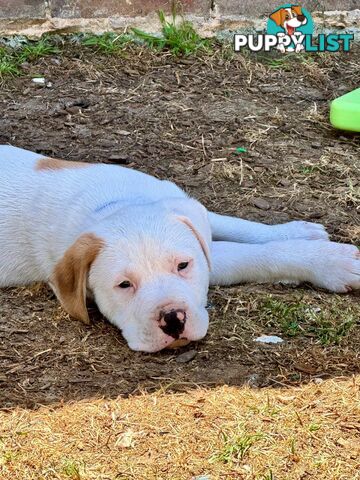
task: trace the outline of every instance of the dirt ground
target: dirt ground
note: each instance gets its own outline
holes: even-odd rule
[[[27,67],[27,75],[2,82],[0,97],[1,110],[0,141],[63,159],[123,164],[176,182],[213,211],[268,223],[279,223],[295,218],[323,223],[336,241],[360,243],[360,136],[334,130],[327,121],[330,100],[360,85],[360,50],[355,48],[350,54],[328,54],[280,58],[235,55],[231,58],[220,49],[209,57],[180,59],[135,48],[117,56],[94,55],[90,50],[68,47],[62,55],[47,57]],[[185,459],[170,460],[166,455],[147,458],[147,468],[130,470],[144,453],[135,449],[134,457],[125,457],[129,469],[120,474],[106,473],[106,455],[99,461],[103,469],[72,473],[49,464],[45,473],[24,462],[18,472],[16,459],[3,462],[2,478],[163,479],[190,479],[192,475],[210,472],[214,478],[288,479],[323,478],[354,479],[360,470],[357,453],[352,458],[349,451],[360,442],[360,425],[355,413],[359,389],[354,377],[360,371],[359,294],[330,295],[306,285],[296,289],[283,286],[250,285],[210,289],[211,321],[208,337],[177,352],[167,351],[152,355],[130,352],[119,332],[93,311],[93,323],[89,328],[68,318],[47,286],[37,286],[0,290],[0,405],[6,418],[40,418],[48,434],[53,427],[46,424],[45,415],[59,415],[59,409],[68,409],[65,431],[78,414],[77,407],[105,409],[115,401],[126,410],[135,405],[144,411],[158,399],[160,412],[166,411],[166,402],[183,404],[225,397],[241,410],[245,398],[262,403],[274,395],[303,398],[306,405],[322,387],[332,392],[346,384],[349,403],[353,402],[353,429],[349,428],[342,446],[333,440],[334,451],[330,456],[335,463],[346,447],[344,465],[329,476],[306,468],[312,453],[320,450],[323,442],[308,446],[309,458],[290,462],[294,467],[274,461],[271,471],[255,468],[251,461],[228,463],[201,449],[187,459],[183,475],[178,472]],[[268,346],[253,342],[261,334],[279,334],[285,341],[282,345]],[[89,465],[92,460],[86,447],[70,450]],[[43,75],[52,85],[40,88],[30,82],[33,75]],[[195,358],[184,364],[179,354],[191,349]],[[4,422],[0,437],[10,442],[9,423]],[[166,434],[155,433],[160,445],[167,445]],[[191,446],[191,428],[183,434]],[[47,439],[49,449],[57,434]],[[306,316],[306,308],[314,312],[315,317]],[[236,147],[245,147],[247,152],[236,152]],[[78,435],[74,426],[69,438]],[[209,466],[202,470],[200,458]],[[18,446],[30,440],[16,440]],[[326,418],[327,409],[318,415]],[[13,443],[9,450],[18,451]]]

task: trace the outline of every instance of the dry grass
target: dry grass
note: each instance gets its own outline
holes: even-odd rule
[[[302,387],[279,390],[223,387],[210,390],[197,389],[181,394],[166,394],[166,387],[150,395],[144,394],[126,399],[83,401],[53,408],[44,407],[36,411],[18,409],[1,413],[0,471],[2,480],[34,480],[57,479],[65,480],[156,479],[189,480],[195,476],[208,475],[213,480],[222,478],[245,479],[281,479],[354,480],[360,478],[360,399],[359,394],[360,378],[334,379],[318,384],[313,383]]]

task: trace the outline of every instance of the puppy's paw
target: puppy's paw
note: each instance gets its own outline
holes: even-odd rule
[[[328,240],[329,236],[326,231],[324,226],[320,224],[303,221],[294,221],[279,225],[273,226],[278,236],[278,240],[298,240],[302,239],[307,240]]]
[[[319,249],[314,260],[313,271],[314,278],[312,282],[315,285],[329,290],[334,292],[343,293],[349,292],[353,290],[360,289],[360,252],[357,247],[352,245],[329,242],[319,242]]]

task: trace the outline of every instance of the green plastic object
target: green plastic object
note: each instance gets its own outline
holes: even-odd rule
[[[360,87],[332,101],[330,108],[330,122],[335,128],[349,131],[360,132]]]

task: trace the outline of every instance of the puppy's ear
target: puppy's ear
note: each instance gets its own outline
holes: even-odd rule
[[[199,242],[208,263],[209,270],[211,270],[210,247],[212,238],[210,225],[206,208],[199,202],[193,199],[188,199],[180,199],[170,200],[166,206],[171,209],[172,213],[174,213],[177,219],[187,225]]]
[[[280,9],[271,14],[269,18],[273,20],[278,26],[282,26],[283,22],[283,12],[282,14],[283,9]]]
[[[71,316],[87,324],[91,323],[90,322],[86,305],[86,292],[88,275],[91,265],[99,253],[103,245],[103,241],[94,235],[90,234],[84,234],[78,238],[76,242],[66,251],[63,257],[57,264],[49,282],[63,307]]]
[[[292,6],[291,8],[296,14],[297,15],[302,15],[302,8],[300,6],[296,5]]]

